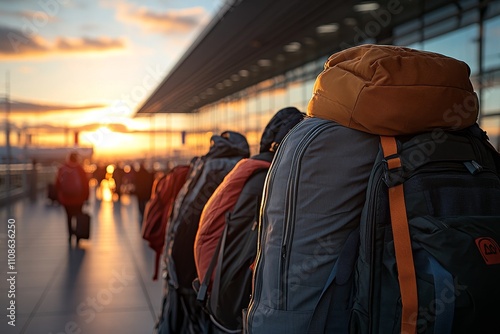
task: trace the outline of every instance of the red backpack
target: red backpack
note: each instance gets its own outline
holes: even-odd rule
[[[143,221],[142,232],[142,238],[148,242],[149,247],[155,251],[155,268],[153,280],[157,280],[158,276],[160,259],[164,244],[167,225],[176,197],[186,180],[189,169],[189,165],[181,165],[175,167],[157,182],[154,188],[152,196],[146,207]]]
[[[77,167],[72,167],[67,165],[63,165],[60,169],[58,176],[59,180],[58,181],[58,189],[64,197],[71,198],[75,198],[81,196],[84,191],[80,173]]]
[[[202,213],[194,245],[194,257],[199,281],[203,288],[209,288],[215,272],[213,271],[214,267],[210,268],[212,260],[217,257],[219,240],[220,240],[226,223],[226,214],[232,211],[246,182],[256,171],[269,168],[270,163],[266,161],[253,159],[241,159],[235,166],[212,195],[205,206]],[[212,276],[209,278],[205,276]]]

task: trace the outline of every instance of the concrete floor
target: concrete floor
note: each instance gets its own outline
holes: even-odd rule
[[[0,269],[2,279],[0,285],[0,333],[53,334],[84,334],[117,333],[130,334],[151,333],[160,308],[162,287],[160,280],[153,283],[152,278],[154,253],[141,237],[137,205],[135,197],[124,195],[119,202],[97,200],[93,195],[84,209],[92,216],[90,240],[81,240],[79,246],[69,246],[64,210],[61,206],[52,204],[45,198],[45,194],[40,194],[36,202],[25,199],[19,200],[9,206],[0,207]],[[8,223],[9,219],[15,219],[15,274],[8,274]],[[8,324],[9,306],[10,300],[15,300],[15,327]],[[10,284],[7,278],[15,276],[15,298],[9,295]]]

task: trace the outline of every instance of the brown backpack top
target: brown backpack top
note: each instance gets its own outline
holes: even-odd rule
[[[307,111],[309,116],[332,120],[344,126],[374,134],[391,136],[405,134],[413,134],[438,128],[445,129],[462,129],[474,124],[478,115],[478,100],[469,79],[470,69],[466,63],[440,54],[402,47],[381,45],[361,45],[333,54],[325,64],[323,72],[318,75]]]

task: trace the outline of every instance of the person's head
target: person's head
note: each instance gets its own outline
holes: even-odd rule
[[[70,162],[74,163],[78,163],[79,161],[79,154],[75,151],[69,153],[67,161],[68,160]]]

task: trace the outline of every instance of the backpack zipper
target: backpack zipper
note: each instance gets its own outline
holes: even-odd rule
[[[250,324],[255,312],[255,305],[260,297],[260,279],[258,279],[261,275],[261,263],[264,261],[262,257],[262,251],[263,237],[262,228],[265,224],[266,220],[265,215],[260,214],[259,217],[262,219],[258,227],[257,246],[257,251],[254,271],[252,277],[252,293],[248,309],[247,318],[243,320],[246,321]],[[261,204],[261,213],[267,206],[267,201],[272,189],[270,189],[268,185],[274,178],[276,173],[277,167],[281,161],[284,155],[282,145],[279,145],[268,171],[268,173],[265,179],[264,186],[263,196]],[[296,127],[297,130],[302,127],[305,122],[301,122]]]
[[[290,258],[290,253],[294,231],[295,222],[297,191],[301,165],[301,160],[310,143],[325,129],[331,126],[330,122],[326,123],[321,123],[309,131],[300,142],[293,155],[291,168],[287,184],[289,186],[287,199],[285,207],[286,219],[283,227],[284,229],[281,249],[279,283],[279,310],[287,310],[287,293],[288,273]]]
[[[373,187],[369,189],[369,193],[367,198],[372,198],[375,200],[369,202],[366,216],[367,222],[373,222],[378,206],[378,195],[381,191],[381,187],[386,184],[382,181],[384,176],[383,169],[384,161],[380,161],[374,168],[373,176],[375,180],[375,183]],[[364,245],[365,249],[364,255],[370,264],[370,268],[374,268],[374,260],[370,245],[375,243],[374,237],[375,237],[374,229],[376,228],[375,224],[371,224],[367,225],[365,222],[365,241]],[[370,269],[369,280],[368,306],[367,308],[369,317],[368,322],[372,328],[372,323],[371,314],[373,295],[374,271]]]
[[[247,323],[251,323],[255,313],[255,306],[260,298],[260,281],[262,264],[264,260],[262,252],[262,247],[264,236],[262,232],[262,227],[266,225],[266,216],[261,213],[261,227],[259,228],[258,245],[254,271],[252,279],[252,289],[253,293],[249,305],[247,319]],[[278,167],[284,155],[283,145],[280,145],[272,162],[267,176],[265,181],[263,197],[261,207],[261,212],[265,211],[268,205],[268,199],[271,194],[271,190],[268,185],[273,181]],[[307,132],[305,136],[301,141],[302,142],[315,130],[322,126],[331,125],[332,123],[328,121],[325,121]],[[280,289],[278,296],[279,300],[278,303],[280,307],[284,304],[282,290]],[[301,122],[295,127],[294,131],[298,131],[309,122]],[[283,247],[282,249],[281,261],[283,259]],[[282,276],[280,276],[280,286],[282,283]],[[286,137],[290,135],[289,131]],[[294,153],[294,157],[297,150],[297,148]]]

